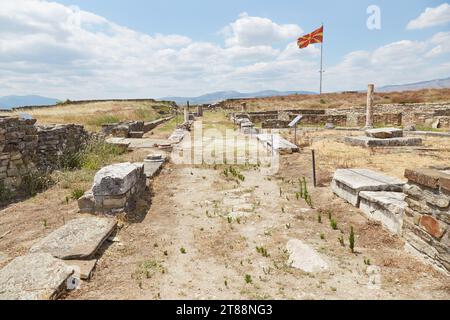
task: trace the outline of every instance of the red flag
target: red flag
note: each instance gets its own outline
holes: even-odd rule
[[[318,43],[322,43],[323,41],[323,36],[324,28],[322,25],[320,28],[316,30],[311,33],[306,35],[299,38],[297,43],[300,49],[306,48],[307,47],[311,44]]]

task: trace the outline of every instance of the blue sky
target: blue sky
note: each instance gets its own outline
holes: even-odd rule
[[[325,91],[360,89],[370,82],[380,85],[419,81],[450,76],[450,6],[447,1],[422,0],[370,1],[363,0],[267,1],[245,0],[218,1],[72,0],[59,0],[55,2],[40,0],[1,0],[0,5],[0,95],[13,94],[39,94],[59,98],[160,97],[168,95],[200,95],[211,91],[226,90],[248,91],[269,89],[288,90],[318,90],[319,49],[317,45],[304,50],[296,49],[295,44],[296,37],[313,30],[323,22],[325,26]],[[381,30],[368,30],[366,22],[369,17],[366,11],[370,5],[378,5],[381,15]]]

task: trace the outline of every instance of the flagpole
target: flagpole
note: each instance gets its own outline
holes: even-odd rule
[[[321,47],[321,52],[320,69],[320,95],[322,95],[323,75],[323,40],[322,38]],[[323,28],[323,23],[322,26]]]

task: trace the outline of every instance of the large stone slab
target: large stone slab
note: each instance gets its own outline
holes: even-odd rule
[[[359,195],[360,191],[386,191],[401,192],[405,183],[398,179],[367,169],[338,169],[335,173],[331,186],[333,192],[353,205],[359,207],[360,200]]]
[[[386,229],[395,234],[401,235],[403,224],[403,214],[407,205],[405,201],[406,195],[401,192],[389,192],[383,191],[379,192],[367,191],[361,191],[359,195],[360,197],[360,208],[369,219],[380,222]]]
[[[353,146],[370,147],[391,147],[412,146],[421,146],[423,141],[419,138],[410,137],[394,138],[383,139],[375,138],[364,136],[348,136],[350,137],[345,137],[344,141],[348,144]]]
[[[109,196],[122,195],[128,192],[137,182],[139,180],[140,174],[143,170],[143,163],[131,163],[126,163],[114,164],[103,168],[95,175],[93,188],[92,189],[94,196]]]
[[[287,244],[287,249],[290,255],[288,263],[293,267],[304,271],[309,273],[318,272],[322,272],[328,270],[328,265],[316,251],[306,244],[301,241],[296,239],[291,239]]]
[[[368,137],[383,139],[392,138],[398,138],[403,137],[403,131],[402,129],[392,128],[377,128],[375,129],[369,129],[365,132]]]
[[[284,153],[285,152],[290,153],[299,151],[299,147],[283,138],[278,134],[258,134],[257,139],[264,145],[268,148],[271,149],[273,148],[276,152]]]
[[[62,227],[56,230],[40,241],[33,246],[30,251],[32,253],[43,252],[48,253],[57,258],[68,260],[78,260],[88,259],[92,256],[115,229],[117,222],[115,219],[101,217],[89,216],[72,220]]]
[[[0,300],[45,300],[56,299],[67,287],[67,283],[74,272],[73,268],[67,265],[62,261],[53,257],[52,255],[45,253],[36,253],[16,258],[0,271]]]
[[[95,268],[97,263],[97,262],[96,258],[92,260],[73,260],[65,261],[66,264],[70,266],[74,269],[74,274],[80,278],[78,279],[85,280],[89,280]]]

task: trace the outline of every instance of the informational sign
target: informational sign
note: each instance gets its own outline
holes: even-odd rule
[[[299,115],[287,126],[292,127],[293,127],[297,125],[299,121],[303,118],[303,115]]]

